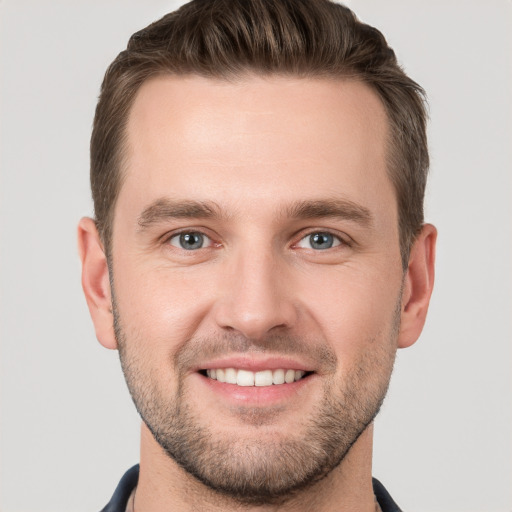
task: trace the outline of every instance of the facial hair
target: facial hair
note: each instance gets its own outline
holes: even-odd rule
[[[168,366],[173,366],[177,376],[177,386],[171,397],[171,389],[162,390],[145,366],[143,353],[133,349],[144,344],[140,336],[127,337],[113,296],[114,326],[123,373],[136,408],[155,439],[168,455],[187,472],[210,489],[245,505],[281,504],[326,476],[341,463],[351,447],[377,415],[387,391],[396,353],[396,340],[399,329],[401,296],[396,308],[390,331],[367,341],[368,350],[364,351],[357,361],[343,373],[343,379],[334,375],[338,363],[336,355],[327,344],[286,335],[274,336],[255,342],[233,333],[206,339],[193,338],[184,343]],[[281,354],[306,354],[318,363],[324,374],[322,398],[303,420],[298,419],[296,431],[269,438],[259,435],[238,438],[221,434],[200,419],[200,414],[191,405],[186,383],[186,372],[200,353],[202,358],[238,352],[267,352]],[[283,413],[278,406],[267,408],[241,408],[237,411],[239,420],[248,424],[248,428],[263,428]]]

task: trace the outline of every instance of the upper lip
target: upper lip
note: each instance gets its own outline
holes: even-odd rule
[[[217,369],[232,368],[246,370],[254,372],[268,370],[287,369],[300,370],[308,372],[314,371],[313,364],[288,357],[272,356],[249,357],[246,355],[235,355],[233,356],[221,357],[202,363],[196,367],[194,371],[213,369]]]

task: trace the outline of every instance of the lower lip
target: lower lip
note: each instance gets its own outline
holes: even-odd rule
[[[309,375],[295,382],[278,385],[264,386],[240,386],[233,384],[223,383],[197,373],[197,374],[208,388],[213,392],[224,397],[231,401],[239,404],[262,405],[272,405],[292,398],[299,393],[314,379],[314,375]]]

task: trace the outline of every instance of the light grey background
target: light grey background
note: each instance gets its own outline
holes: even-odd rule
[[[1,366],[0,511],[5,512],[82,512],[98,510],[107,502],[122,473],[138,459],[138,419],[125,388],[115,352],[104,350],[96,341],[81,290],[75,231],[78,218],[91,212],[88,184],[88,140],[98,89],[106,66],[125,45],[130,34],[179,5],[177,1],[110,0],[73,2],[65,0],[0,0],[1,101],[0,106],[0,304]],[[427,219],[439,227],[437,281],[426,329],[416,346],[400,352],[389,396],[376,425],[374,473],[407,512],[511,512],[512,455],[511,418],[512,207],[511,148],[512,142],[511,1],[407,1],[353,0],[348,3],[363,20],[383,30],[407,72],[428,90],[431,108],[430,141],[433,167],[427,201]]]

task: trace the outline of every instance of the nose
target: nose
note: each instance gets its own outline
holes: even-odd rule
[[[276,332],[283,329],[291,329],[296,323],[298,316],[297,306],[294,302],[293,291],[293,280],[285,263],[281,261],[270,253],[253,253],[240,254],[230,261],[221,284],[221,292],[214,308],[215,321],[222,329],[236,331],[248,339],[256,340],[264,338],[272,331]]]

